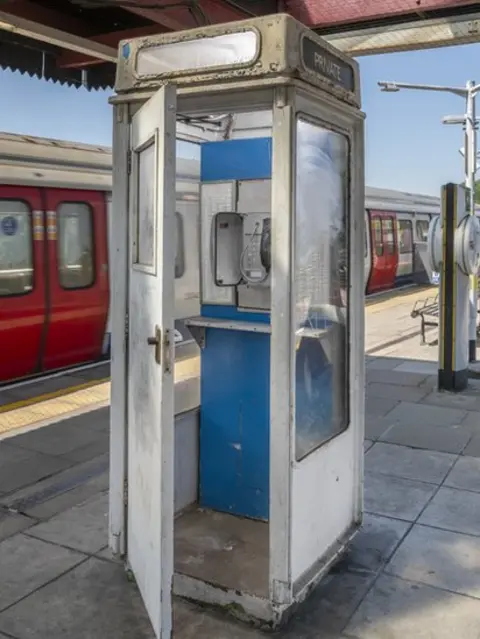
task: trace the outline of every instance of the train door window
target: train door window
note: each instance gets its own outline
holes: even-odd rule
[[[383,256],[384,251],[382,233],[381,220],[375,217],[371,219],[372,230],[372,234],[374,239],[375,249],[376,255],[379,257]]]
[[[10,200],[0,200],[0,297],[20,295],[26,294],[32,291],[34,284],[33,261],[32,216],[29,206],[24,201]]]
[[[416,223],[416,230],[417,240],[421,242],[426,242],[428,238],[429,221],[425,220],[418,220]]]
[[[412,222],[409,220],[399,220],[398,224],[399,232],[399,236],[398,240],[399,246],[399,254],[407,254],[412,253],[413,249],[412,226]]]
[[[60,286],[65,289],[74,289],[87,288],[93,285],[95,280],[94,246],[93,229],[93,218],[91,208],[87,203],[75,202],[63,202],[57,207],[57,227],[58,231],[57,242],[57,251]]]
[[[383,219],[382,221],[384,240],[386,247],[386,251],[388,255],[393,255],[395,252],[395,242],[394,229],[393,218],[388,217]]]
[[[184,239],[184,232],[183,219],[180,213],[176,211],[175,218],[175,278],[181,278],[185,271],[185,262]]]

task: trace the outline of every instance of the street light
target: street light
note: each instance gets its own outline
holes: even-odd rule
[[[476,84],[472,81],[468,81],[465,87],[459,87],[403,83],[388,81],[377,82],[383,92],[397,92],[404,89],[438,92],[447,92],[463,98],[466,104],[465,114],[461,116],[446,116],[441,120],[445,124],[462,124],[465,132],[465,143],[461,153],[465,160],[465,184],[470,194],[470,214],[475,215],[475,176],[479,168],[476,136],[477,126],[479,121],[476,117],[476,97],[480,89],[480,84]],[[478,297],[476,277],[472,277],[470,284],[469,351],[469,361],[476,361],[476,332]]]

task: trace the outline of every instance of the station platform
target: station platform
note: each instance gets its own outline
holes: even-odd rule
[[[365,522],[347,554],[282,630],[273,635],[233,621],[220,610],[213,611],[178,600],[174,603],[174,639],[258,639],[270,636],[291,639],[479,639],[480,623],[480,381],[471,379],[469,389],[460,395],[436,392],[436,348],[420,345],[418,322],[408,317],[416,295],[426,294],[417,291],[368,305],[366,334],[367,382],[365,460]],[[107,548],[109,396],[89,405],[87,412],[63,412],[49,424],[41,421],[4,431],[0,445],[0,561],[2,580],[0,591],[0,639],[104,639],[155,639],[134,583],[126,578],[123,566],[109,555]],[[187,358],[175,375],[181,381],[195,374],[195,358]],[[34,409],[45,402],[69,402],[67,394],[13,410]],[[101,380],[96,386],[74,390],[71,395],[109,384]]]

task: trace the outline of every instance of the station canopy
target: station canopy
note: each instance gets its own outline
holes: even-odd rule
[[[118,41],[124,39],[239,20],[285,11],[329,40],[334,46],[354,56],[470,43],[480,40],[480,2],[468,0],[0,0],[0,66],[41,78],[88,89],[108,89],[113,88]]]

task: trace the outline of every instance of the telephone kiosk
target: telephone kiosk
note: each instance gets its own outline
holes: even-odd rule
[[[118,277],[113,293],[111,437],[110,546],[132,570],[157,637],[172,637],[172,596],[219,606],[271,629],[279,626],[337,560],[361,524],[363,505],[364,361],[363,277],[364,214],[363,125],[357,64],[290,17],[282,14],[120,42],[115,97],[113,204],[117,221],[112,242]],[[188,153],[199,162],[198,204],[192,216],[185,216],[185,274],[176,277],[173,235],[180,149],[175,140],[190,144]],[[181,318],[199,345],[190,360],[175,360],[173,326]],[[193,374],[183,372],[196,359],[199,363]]]

